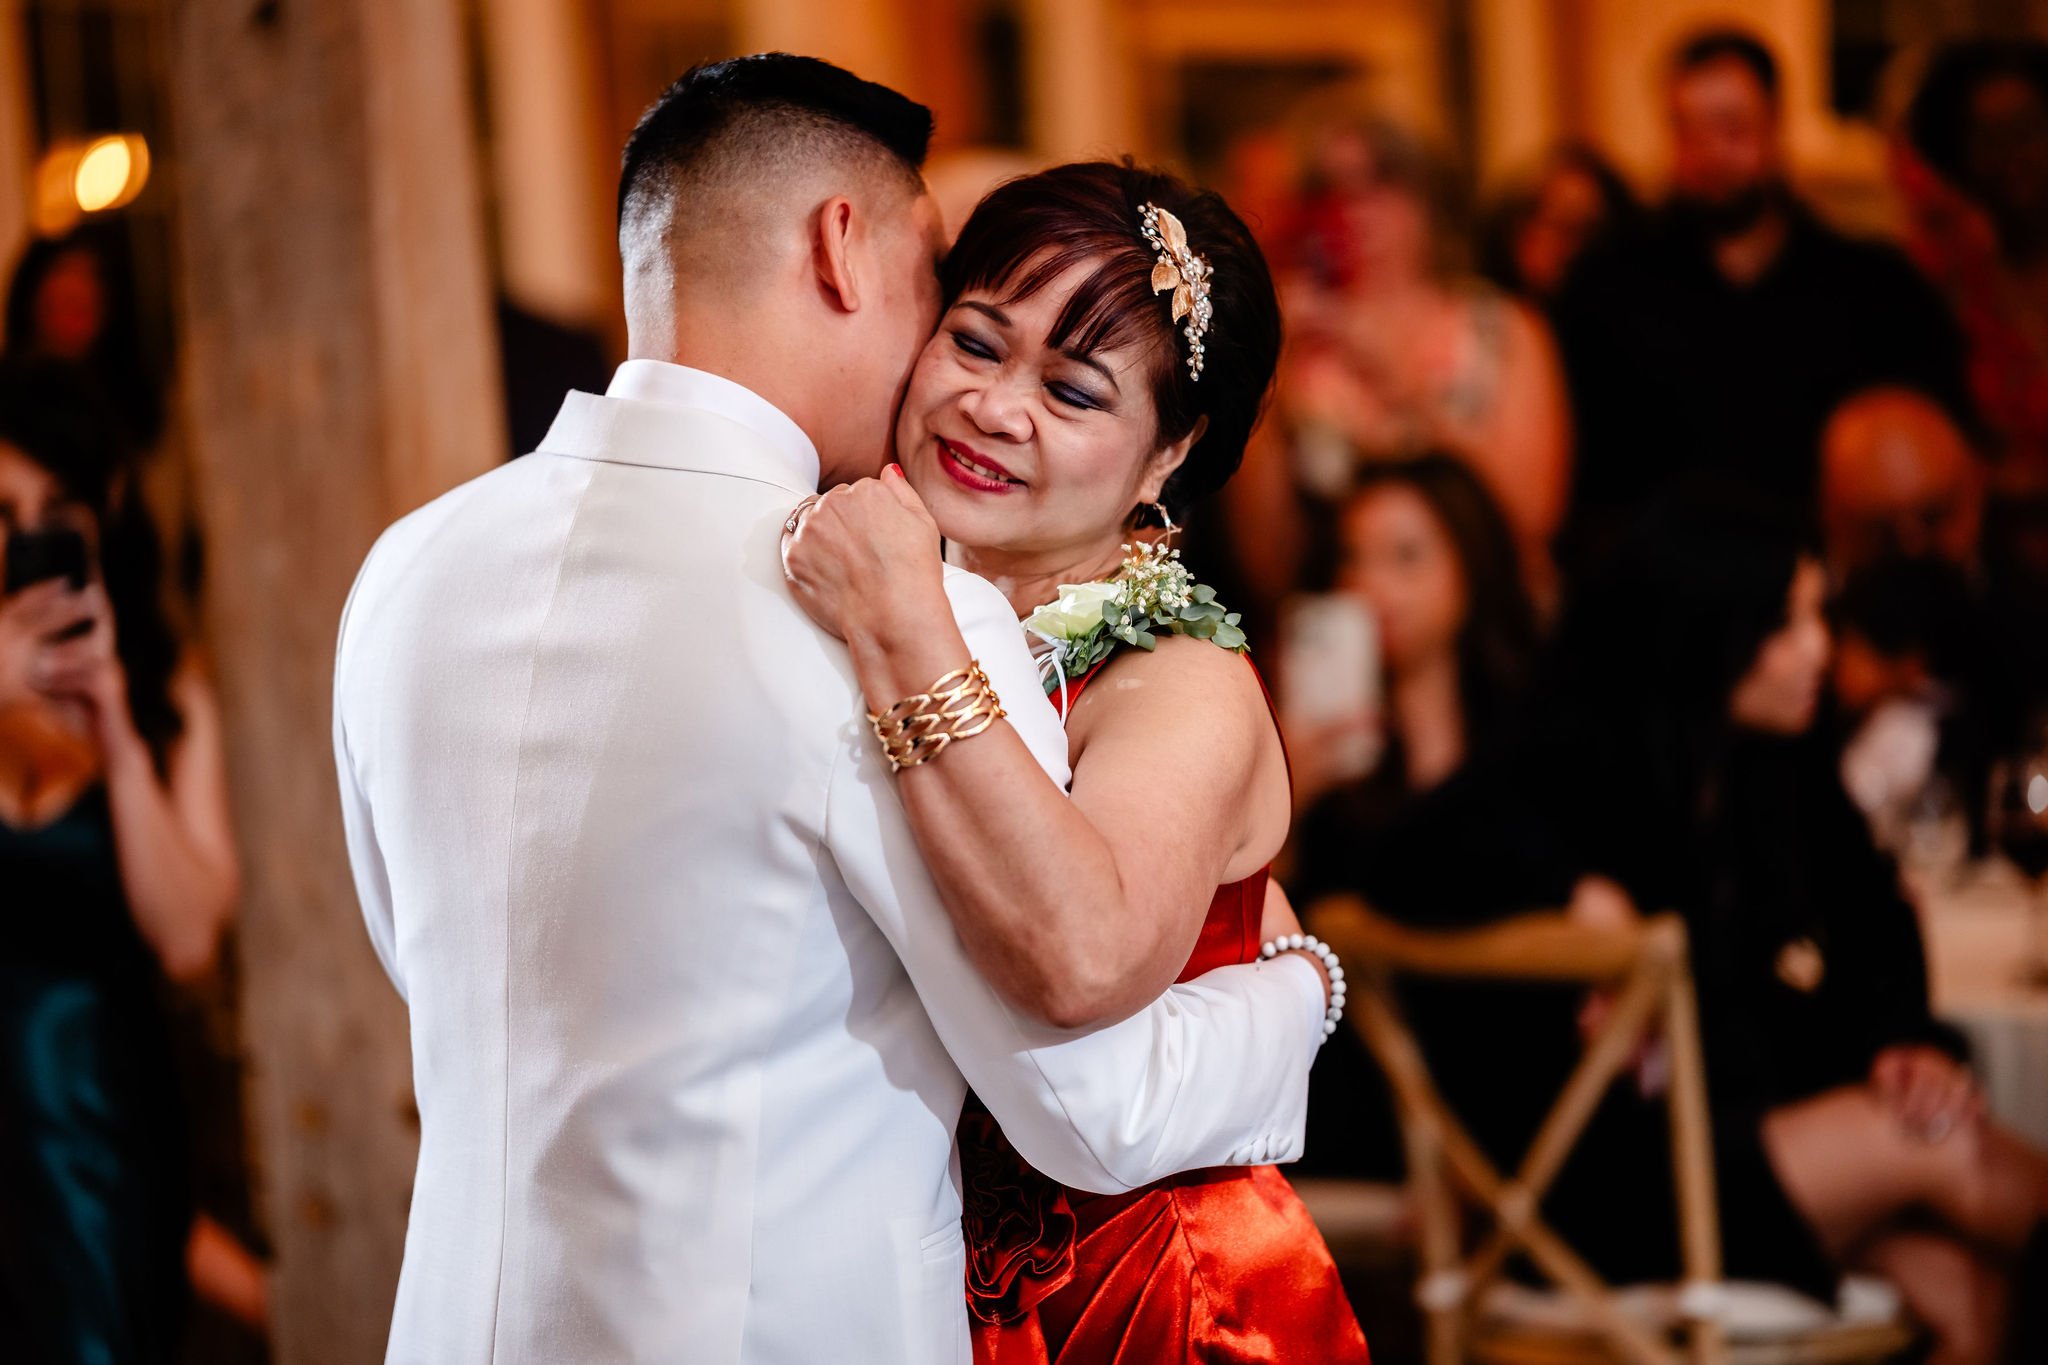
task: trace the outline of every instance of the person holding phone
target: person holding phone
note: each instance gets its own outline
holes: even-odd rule
[[[182,1114],[162,999],[163,983],[189,981],[210,970],[239,887],[216,705],[202,670],[168,624],[159,599],[159,554],[148,519],[123,492],[124,442],[86,378],[57,362],[0,358],[0,732],[0,1308],[9,1342],[38,1362],[161,1362],[176,1359],[181,1333],[191,1212]]]

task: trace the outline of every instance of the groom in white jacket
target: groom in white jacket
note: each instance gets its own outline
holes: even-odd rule
[[[463,486],[393,526],[367,559],[341,625],[334,733],[351,856],[371,938],[409,1008],[422,1146],[388,1360],[406,1365],[820,1365],[964,1365],[969,1359],[954,1127],[970,1083],[1027,1159],[1072,1186],[1113,1192],[1185,1169],[1294,1159],[1323,1006],[1319,973],[1297,958],[1212,972],[1111,1028],[1056,1031],[975,974],[921,865],[843,648],[812,625],[787,592],[778,559],[783,520],[806,493],[878,472],[910,364],[936,323],[939,226],[919,173],[931,125],[923,107],[815,60],[770,54],[692,70],[646,114],[627,148],[619,203],[631,353],[604,397],[572,392],[539,451]],[[1068,780],[1064,738],[1002,595],[959,573],[947,585],[961,626],[1021,735],[1056,781]]]

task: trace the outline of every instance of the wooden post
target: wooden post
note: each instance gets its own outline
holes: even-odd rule
[[[24,50],[26,34],[20,0],[0,0],[0,271],[9,271],[29,239],[34,161],[33,112]]]
[[[356,1365],[383,1357],[417,1147],[404,1009],[369,951],[345,860],[330,752],[331,663],[338,616],[353,575],[375,534],[398,514],[497,461],[504,441],[460,0],[186,0],[169,8],[188,415],[208,538],[210,623],[223,690],[246,888],[240,937],[261,1195],[279,1255],[274,1293],[276,1359],[283,1365]]]

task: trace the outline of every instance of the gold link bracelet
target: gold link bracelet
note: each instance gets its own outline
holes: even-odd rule
[[[907,697],[881,713],[870,712],[867,718],[891,765],[892,773],[927,762],[953,742],[983,733],[1006,714],[978,660],[939,678],[927,692]]]

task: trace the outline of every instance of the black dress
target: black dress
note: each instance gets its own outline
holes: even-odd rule
[[[1400,1003],[1444,1095],[1476,1139],[1494,1153],[1518,1153],[1527,1145],[1561,1074],[1574,1063],[1580,1046],[1573,1020],[1574,995],[1558,987],[1410,980],[1401,984]],[[1540,882],[1525,879],[1536,867],[1533,859],[1500,860],[1470,846],[1469,832],[1448,821],[1409,818],[1407,811],[1430,797],[1411,790],[1398,746],[1392,746],[1374,772],[1321,798],[1298,822],[1289,891],[1297,907],[1307,911],[1321,897],[1349,892],[1377,902],[1401,878],[1456,860],[1479,859],[1460,874],[1472,878],[1488,867],[1515,866],[1515,886],[1490,893],[1469,881],[1461,893],[1479,903],[1557,903],[1570,888],[1547,893]],[[1354,1029],[1344,1028],[1331,1037],[1316,1060],[1309,1094],[1306,1149],[1297,1169],[1301,1174],[1382,1180],[1398,1179],[1405,1165],[1391,1094],[1384,1077]],[[1404,852],[1391,864],[1381,850],[1391,837],[1398,837]],[[1516,1019],[1516,1029],[1503,1037],[1502,1019]]]
[[[1689,813],[1649,809],[1595,765],[1542,774],[1520,764],[1475,764],[1395,819],[1353,862],[1351,884],[1384,914],[1426,927],[1463,927],[1564,903],[1580,876],[1597,873],[1618,881],[1644,910],[1675,909],[1686,917],[1699,996],[1726,1266],[1732,1276],[1785,1282],[1829,1298],[1836,1274],[1779,1186],[1761,1147],[1760,1120],[1772,1108],[1866,1079],[1874,1055],[1889,1045],[1920,1042],[1960,1051],[1955,1034],[1931,1018],[1917,917],[1838,781],[1825,743],[1742,737],[1722,757],[1713,787]],[[1665,1112],[1625,1080],[1616,1084],[1545,1206],[1561,1232],[1606,1274],[1630,1281],[1678,1273]],[[1500,1163],[1514,1164],[1578,1052],[1558,1055],[1557,1040],[1571,1031],[1577,993],[1539,993],[1472,1004],[1485,1021],[1459,1020],[1447,1056],[1430,1056],[1453,1106],[1476,1103],[1485,1119],[1473,1134]]]
[[[0,1356],[29,1365],[149,1365],[176,1359],[185,1301],[184,1246],[190,1223],[186,1127],[155,961],[134,923],[120,879],[106,794],[97,787],[56,823],[31,832],[0,825],[0,1050]]]

